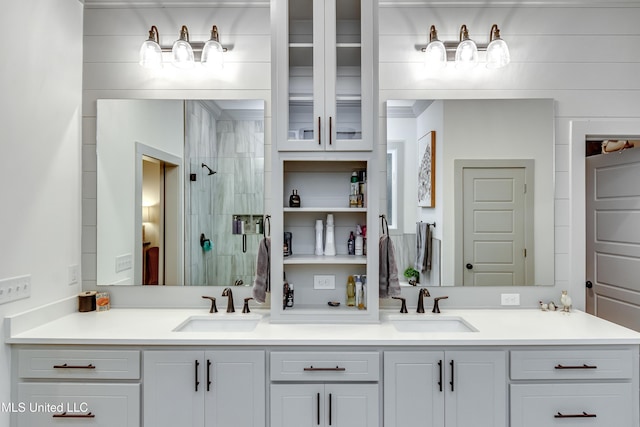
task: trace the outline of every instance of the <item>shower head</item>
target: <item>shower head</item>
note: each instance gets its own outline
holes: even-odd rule
[[[208,171],[208,175],[212,175],[217,173],[217,172],[212,170],[211,168],[206,165],[207,164],[202,163],[201,167],[206,168]]]

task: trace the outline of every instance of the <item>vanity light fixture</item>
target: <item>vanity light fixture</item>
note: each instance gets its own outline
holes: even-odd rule
[[[174,66],[185,69],[192,68],[195,64],[193,49],[189,41],[189,32],[187,27],[184,24],[181,29],[179,39],[174,42],[171,52],[172,62]]]
[[[455,58],[455,62],[456,68],[467,69],[475,67],[478,62],[478,48],[475,42],[469,38],[468,30],[466,25],[462,25],[460,31],[460,41],[456,49]]]
[[[495,23],[490,30],[490,42],[487,48],[487,68],[493,69],[502,67],[506,65],[510,62],[510,54],[508,46],[505,41],[500,38],[500,31],[497,25]]]
[[[140,59],[139,63],[143,68],[156,69],[162,67],[162,50],[159,44],[159,33],[157,28],[154,24],[149,31],[149,37],[142,45],[139,53]]]
[[[469,32],[466,25],[462,25],[460,29],[458,41],[440,41],[437,36],[437,32],[434,25],[430,26],[429,37],[429,42],[426,47],[419,48],[425,53],[425,67],[432,69],[444,68],[448,60],[454,60],[456,68],[465,69],[470,69],[476,66],[479,61],[479,56],[478,52],[486,51],[486,67],[493,69],[502,67],[510,63],[510,54],[507,44],[500,36],[500,31],[497,25],[495,24],[491,27],[490,34],[489,44],[478,44],[469,37]]]
[[[202,65],[210,69],[222,69],[224,62],[223,53],[229,50],[220,43],[217,26],[213,26],[211,32],[211,38],[206,42],[191,42],[189,38],[189,31],[186,25],[181,26],[179,38],[169,47],[160,45],[158,28],[154,24],[149,32],[149,39],[144,42],[140,49],[140,65],[146,68],[155,69],[162,68],[163,64],[162,57],[162,52],[171,52],[171,61],[174,66],[184,69],[192,68],[195,66],[195,62],[199,59]]]
[[[437,38],[437,31],[434,25],[430,26],[429,43],[424,50],[425,52],[425,67],[433,69],[439,69],[446,66],[447,58],[447,52],[444,43]]]

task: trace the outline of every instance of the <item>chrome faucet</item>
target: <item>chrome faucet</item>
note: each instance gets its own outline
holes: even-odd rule
[[[425,313],[424,304],[424,297],[430,297],[430,294],[427,288],[421,288],[419,289],[418,298],[417,309],[417,313]]]
[[[226,310],[227,313],[231,313],[235,312],[233,298],[232,292],[231,288],[228,288],[228,287],[223,290],[222,295],[228,297],[227,309]]]

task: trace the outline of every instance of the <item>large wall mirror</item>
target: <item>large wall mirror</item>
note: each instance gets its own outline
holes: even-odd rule
[[[428,286],[522,286],[554,284],[554,105],[551,99],[522,99],[506,100],[387,100],[387,202],[386,211],[390,232],[395,245],[399,274],[411,269],[419,272],[418,284]]]
[[[113,100],[97,100],[97,285],[214,285],[251,284],[254,275],[257,249],[264,227],[264,100]]]

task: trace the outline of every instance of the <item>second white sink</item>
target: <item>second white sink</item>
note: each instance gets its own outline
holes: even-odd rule
[[[390,318],[389,321],[395,328],[398,332],[443,332],[447,333],[456,332],[477,332],[477,330],[463,319],[458,317],[429,317],[421,318],[413,317],[403,318],[400,316],[398,317]]]
[[[192,316],[188,318],[174,329],[175,332],[249,332],[255,329],[262,316],[255,314],[213,314],[209,315],[204,315]]]

